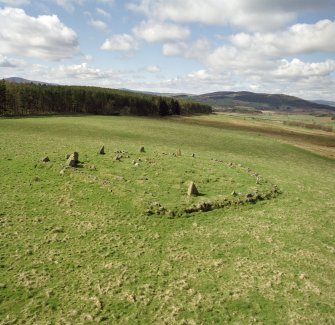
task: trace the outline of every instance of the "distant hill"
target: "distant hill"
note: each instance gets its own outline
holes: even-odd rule
[[[176,96],[178,98],[189,99],[201,103],[205,103],[212,106],[216,110],[234,109],[238,108],[244,110],[248,109],[255,110],[265,110],[285,112],[327,112],[325,113],[335,112],[335,107],[319,103],[308,101],[297,97],[280,94],[274,94],[256,93],[244,91],[239,92],[225,91],[220,92],[216,92],[193,96],[188,96],[182,95],[182,97]]]
[[[21,84],[31,83],[34,84],[43,84],[47,85],[51,83],[48,83],[39,81],[35,81],[22,78],[18,77],[10,77],[8,78],[4,78],[5,81]]]
[[[312,102],[324,105],[326,105],[330,106],[335,107],[335,103],[334,101],[320,100],[312,100]]]

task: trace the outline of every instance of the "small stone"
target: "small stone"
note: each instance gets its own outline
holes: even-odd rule
[[[42,162],[49,162],[50,160],[48,156],[44,156],[46,157],[42,158]]]
[[[64,175],[65,174],[65,170],[63,168],[60,172],[60,175]]]
[[[96,166],[94,165],[93,164],[90,168],[90,170],[97,170]]]
[[[136,167],[140,166],[138,165],[140,164],[136,162],[134,165]]]
[[[37,182],[41,180],[40,177],[36,176],[35,175],[32,179],[33,182]]]
[[[230,194],[233,196],[237,196],[239,194],[235,191],[234,191]]]
[[[145,150],[144,146],[141,146],[139,150],[139,152],[144,153],[145,151]]]
[[[72,155],[68,153],[67,155],[66,153],[66,160],[70,158],[69,157]]]
[[[194,158],[195,158],[195,153],[192,153],[191,157]]]
[[[194,182],[192,181],[189,186],[188,188],[187,195],[190,196],[195,196],[199,195],[199,193]]]
[[[76,167],[79,161],[79,156],[78,152],[76,152],[72,153],[68,158],[67,161],[67,165],[71,167]]]
[[[8,286],[4,283],[0,283],[0,289],[3,289],[7,287]]]
[[[78,152],[74,152],[73,155],[74,159],[78,164],[79,160],[79,153]]]
[[[175,215],[175,211],[171,210],[166,210],[165,214],[170,217],[175,217],[176,213]]]
[[[99,151],[98,153],[101,155],[104,155],[105,154],[104,147],[103,145],[102,147]]]
[[[122,157],[123,159],[123,156],[122,155],[118,155],[114,157],[115,162],[116,161],[120,161]]]
[[[64,228],[61,226],[57,226],[53,228],[52,231],[54,233],[63,233],[64,232]]]

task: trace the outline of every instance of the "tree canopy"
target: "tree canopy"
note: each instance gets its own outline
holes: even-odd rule
[[[211,107],[205,104],[201,104],[188,101],[180,101],[171,97],[163,97],[129,91],[104,88],[81,86],[66,86],[26,83],[19,84],[0,80],[0,116],[40,115],[47,114],[89,114],[112,115],[128,115],[157,116],[203,113],[209,113],[212,111]]]

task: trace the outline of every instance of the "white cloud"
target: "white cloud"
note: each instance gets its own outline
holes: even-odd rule
[[[211,25],[223,25],[230,24],[241,26],[247,26],[250,28],[255,29],[260,24],[268,26],[270,22],[265,20],[267,16],[263,16],[261,20],[256,11],[255,13],[250,10],[247,12],[243,10],[243,1],[238,0],[232,1],[209,0],[205,1],[201,0],[186,0],[182,1],[172,0],[157,1],[151,0],[142,0],[139,5],[132,4],[128,7],[133,10],[139,11],[145,14],[149,17],[157,17],[162,20],[171,20],[177,22],[196,22]],[[286,14],[280,13],[272,17],[273,21],[278,21],[282,23],[286,23],[293,18],[291,14]],[[252,23],[257,24],[254,27]]]
[[[89,22],[89,24],[93,27],[97,29],[103,30],[107,29],[107,24],[100,20],[91,19]]]
[[[335,60],[327,60],[323,62],[311,63],[306,63],[296,58],[290,61],[286,60],[282,60],[279,66],[273,71],[273,75],[280,78],[291,79],[295,79],[293,80],[300,79],[308,78],[321,77],[328,76],[335,71]]]
[[[115,1],[116,0],[98,0],[98,2],[105,3],[103,4],[110,5],[114,5]]]
[[[186,42],[169,42],[171,43],[167,43],[163,44],[162,51],[163,55],[168,56],[183,56],[187,57],[188,45]]]
[[[156,73],[160,72],[160,68],[156,65],[150,65],[146,67],[146,71],[152,73]]]
[[[86,61],[92,61],[93,60],[93,56],[91,55],[85,55],[84,57]]]
[[[274,56],[320,52],[335,52],[335,42],[333,41],[335,38],[335,21],[326,20],[322,20],[314,24],[296,24],[284,31],[273,33],[260,33],[250,34],[242,33],[231,36],[230,38],[231,44],[242,50],[252,51]]]
[[[189,74],[188,75],[189,78],[197,79],[199,80],[203,80],[210,79],[211,77],[207,70],[201,69],[203,70],[200,70],[193,72]]]
[[[58,60],[71,57],[78,53],[79,49],[77,36],[74,31],[63,24],[56,15],[44,15],[36,17],[28,16],[22,9],[6,8],[0,10],[0,54],[22,55],[30,57],[35,57],[45,59]]]
[[[314,24],[297,24],[283,31],[268,33],[256,33],[252,34],[244,33],[239,33],[224,39],[224,44],[214,49],[211,49],[208,41],[204,38],[193,43],[180,42],[164,43],[162,50],[163,54],[169,56],[181,56],[188,58],[196,59],[209,68],[221,71],[228,71],[232,70],[245,74],[261,76],[265,72],[277,67],[277,62],[288,56],[295,56],[303,54],[309,54],[317,52],[326,53],[335,53],[335,35],[335,22],[328,20],[322,20]]]
[[[66,65],[61,65],[56,68],[52,68],[52,73],[55,78],[61,78],[80,79],[84,80],[95,79],[99,79],[108,77],[108,73],[102,72],[100,69],[91,67],[85,62],[80,64],[70,65],[64,66]]]
[[[208,39],[203,38],[189,44],[185,42],[172,42],[163,44],[162,51],[163,55],[168,56],[183,56],[187,58],[196,59],[201,61],[207,56],[210,51],[210,45]]]
[[[96,12],[101,15],[107,18],[111,17],[110,13],[109,13],[103,9],[101,8],[96,8]]]
[[[169,23],[160,23],[155,21],[149,20],[151,21],[143,21],[137,26],[133,29],[133,33],[139,38],[143,39],[148,42],[161,42],[161,41],[165,42],[175,40],[179,40],[187,38],[190,34],[190,30],[188,28],[173,24]]]
[[[74,12],[76,6],[81,5],[83,4],[84,0],[55,0],[56,4],[62,7],[67,11],[70,12]]]
[[[165,43],[162,48],[163,55],[175,55],[198,60],[206,68],[191,73],[186,76],[179,77],[169,81],[169,85],[174,88],[183,87],[187,84],[188,89],[225,90],[242,90],[272,92],[279,92],[299,95],[306,98],[310,98],[317,95],[331,98],[334,88],[335,60],[327,59],[321,61],[310,59],[311,62],[305,62],[298,56],[316,53],[335,53],[335,43],[331,40],[335,39],[335,22],[328,20],[323,20],[313,24],[297,24],[284,30],[270,33],[239,33],[222,39],[223,45],[212,49],[205,38],[194,43],[180,42]],[[296,58],[287,60],[292,56]]]
[[[119,51],[129,51],[136,50],[137,48],[137,43],[133,36],[132,36],[128,34],[115,34],[117,35],[112,35],[110,38],[105,41],[101,47],[102,50]]]
[[[0,4],[2,3],[8,6],[17,7],[18,7],[29,4],[30,2],[30,0],[0,0]]]
[[[142,13],[152,19],[167,20],[171,20],[179,23],[190,22],[204,23],[210,25],[231,25],[248,29],[254,31],[259,31],[279,28],[288,24],[295,20],[297,13],[323,8],[335,9],[335,2],[332,0],[322,0],[318,1],[310,0],[303,1],[297,0],[269,0],[236,0],[232,1],[216,0],[141,0],[136,3],[133,2],[127,5],[129,9]]]
[[[124,81],[122,72],[109,69],[102,69],[92,66],[86,62],[75,64],[66,65],[62,64],[52,67],[39,64],[33,64],[26,62],[20,62],[17,68],[3,69],[3,77],[19,76],[31,80],[39,80],[52,83],[76,85],[90,85],[114,87],[118,86],[120,87]]]
[[[0,67],[5,68],[13,68],[17,67],[18,64],[15,61],[15,60],[10,59],[5,56],[0,55]]]

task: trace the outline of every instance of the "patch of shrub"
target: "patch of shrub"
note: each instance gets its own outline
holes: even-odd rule
[[[332,132],[333,130],[334,129],[330,126],[323,125],[314,123],[307,123],[291,121],[284,121],[283,124],[289,126],[294,126],[303,127],[309,129],[315,129],[324,131],[328,132]]]

